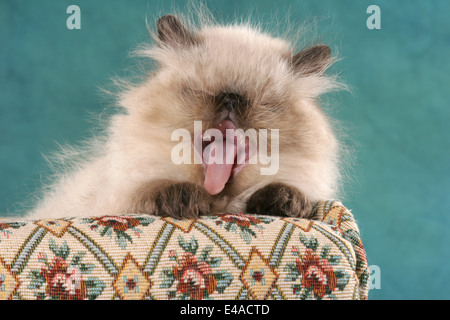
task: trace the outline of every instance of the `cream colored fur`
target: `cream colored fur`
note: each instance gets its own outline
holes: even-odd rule
[[[333,77],[326,76],[323,72],[305,75],[299,70],[293,71],[289,58],[295,53],[293,45],[285,40],[268,35],[247,24],[224,25],[205,25],[191,31],[202,41],[199,46],[175,47],[154,44],[140,50],[140,55],[156,60],[158,67],[143,83],[128,88],[120,94],[120,104],[126,111],[113,116],[106,131],[104,143],[95,147],[95,154],[77,165],[58,180],[30,214],[30,218],[47,218],[120,214],[130,212],[131,200],[135,191],[147,182],[160,179],[191,182],[202,186],[204,177],[201,165],[174,165],[171,160],[171,150],[176,143],[170,141],[172,131],[179,128],[193,129],[193,120],[201,120],[207,126],[213,115],[201,98],[202,93],[211,94],[226,89],[245,93],[251,100],[254,106],[247,116],[246,127],[280,129],[280,168],[275,176],[262,176],[259,172],[259,165],[248,165],[227,188],[226,196],[216,196],[213,212],[244,212],[247,199],[258,189],[271,182],[283,182],[296,187],[304,193],[311,202],[336,197],[339,186],[339,145],[327,117],[317,105],[319,95],[338,87]]]

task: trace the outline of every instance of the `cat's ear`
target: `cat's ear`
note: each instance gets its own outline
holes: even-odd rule
[[[174,15],[166,15],[158,19],[157,24],[158,40],[160,44],[170,46],[178,46],[191,45],[196,43],[197,39],[195,35],[185,27],[183,23]]]
[[[320,74],[322,73],[332,64],[333,60],[331,57],[331,50],[327,45],[321,44],[310,47],[299,52],[292,56],[291,61],[292,65],[296,72],[303,75]]]

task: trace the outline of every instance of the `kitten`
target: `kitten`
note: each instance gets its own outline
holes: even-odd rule
[[[113,116],[108,128],[105,142],[97,151],[97,155],[82,163],[74,170],[60,179],[31,213],[31,218],[45,218],[142,213],[179,218],[194,218],[204,215],[227,212],[309,217],[312,204],[320,200],[334,198],[338,189],[339,167],[339,146],[328,119],[317,105],[318,96],[336,87],[334,78],[323,74],[333,61],[330,48],[325,45],[316,45],[295,53],[290,43],[261,32],[247,25],[204,26],[192,31],[177,16],[165,15],[157,21],[156,44],[140,52],[158,63],[157,69],[141,84],[129,88],[120,95],[120,104],[126,112]],[[277,129],[278,136],[256,136],[250,134],[240,146],[233,140],[231,147],[234,162],[224,164],[193,161],[198,154],[208,157],[207,147],[228,145],[226,131],[253,129],[257,133],[265,129]],[[173,131],[183,129],[194,139],[194,121],[201,124],[201,134],[213,128],[222,135],[209,143],[204,137],[200,142],[189,145],[191,163],[177,163],[173,162],[174,148],[180,141],[173,141]],[[256,154],[264,143],[269,153],[277,153],[277,171],[273,174],[262,175],[260,170],[268,165],[262,161],[250,163],[250,140],[257,143]],[[240,151],[241,163],[236,162]]]

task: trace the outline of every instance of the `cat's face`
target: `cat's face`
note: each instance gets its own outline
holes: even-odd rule
[[[148,101],[148,106],[142,105],[139,110],[139,114],[157,127],[174,130],[183,128],[189,131],[194,139],[194,121],[201,122],[202,134],[209,129],[218,129],[226,141],[226,129],[234,130],[239,129],[248,133],[247,137],[248,141],[234,152],[245,154],[246,163],[240,166],[236,163],[227,166],[209,165],[203,161],[205,180],[205,188],[212,194],[220,193],[238,179],[238,174],[248,163],[251,156],[249,148],[250,140],[257,144],[256,153],[260,149],[258,143],[265,143],[270,154],[272,146],[270,131],[262,140],[258,134],[262,130],[279,130],[279,157],[289,159],[312,156],[324,148],[329,137],[322,134],[323,126],[327,126],[319,110],[312,101],[324,90],[325,83],[321,75],[331,62],[330,49],[324,45],[315,46],[294,54],[288,43],[280,39],[273,38],[247,27],[238,26],[205,28],[194,33],[189,30],[175,16],[165,16],[158,21],[158,46],[147,52],[159,63],[159,68],[146,85],[140,88],[142,96],[139,101]],[[213,146],[214,142],[203,141],[198,152],[205,155],[205,148]]]

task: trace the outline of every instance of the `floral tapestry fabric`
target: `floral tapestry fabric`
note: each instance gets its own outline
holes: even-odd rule
[[[314,220],[283,217],[229,213],[192,220],[181,220],[138,214],[81,218],[50,219],[44,220],[12,222],[0,222],[0,299],[37,299],[60,300],[127,299],[137,300],[144,299],[160,300],[183,299],[258,299],[367,299],[369,274],[367,261],[358,228],[352,213],[338,201],[322,201],[313,206]]]

